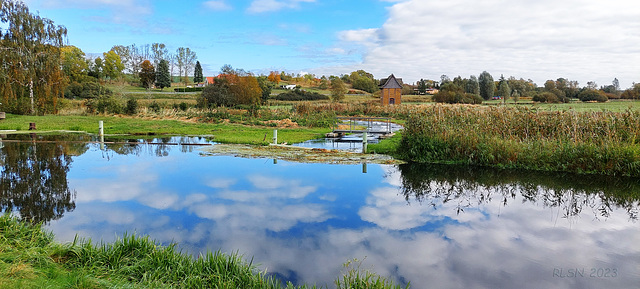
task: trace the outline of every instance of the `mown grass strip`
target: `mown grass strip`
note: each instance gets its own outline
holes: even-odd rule
[[[98,134],[98,121],[104,121],[105,134],[110,135],[120,134],[137,135],[210,135],[214,137],[214,141],[225,143],[256,144],[257,145],[270,143],[272,138],[274,128],[262,126],[248,126],[239,124],[217,123],[188,122],[178,120],[146,119],[127,117],[101,116],[97,115],[81,116],[60,116],[56,115],[38,116],[28,116],[7,114],[7,119],[0,121],[0,130],[16,130],[22,132],[56,131],[60,130],[83,131],[94,134]],[[278,142],[296,143],[320,137],[331,130],[327,128],[278,128]],[[36,123],[37,131],[28,131],[29,123]]]

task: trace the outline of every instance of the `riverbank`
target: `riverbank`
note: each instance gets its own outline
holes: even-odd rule
[[[153,136],[176,135],[198,135],[211,136],[214,141],[222,143],[265,145],[271,142],[274,129],[278,129],[278,142],[297,143],[311,139],[323,137],[325,133],[330,132],[331,128],[287,127],[272,127],[256,125],[252,126],[233,123],[224,123],[200,122],[193,119],[182,118],[178,119],[144,118],[117,116],[102,116],[98,115],[76,116],[49,115],[43,116],[7,115],[6,119],[0,121],[0,132],[13,133],[81,132],[98,134],[99,126],[99,121],[103,121],[105,134],[110,136],[121,135]],[[35,123],[37,130],[28,130],[30,122]]]
[[[73,243],[65,244],[55,243],[53,234],[43,231],[40,225],[34,225],[19,221],[14,217],[5,214],[0,217],[0,288],[7,288],[248,288],[317,288],[309,285],[294,286],[290,284],[285,286],[265,272],[259,272],[254,264],[254,260],[246,261],[242,255],[218,252],[206,254],[195,259],[184,253],[176,251],[174,245],[163,247],[147,237],[127,235],[110,244],[94,244],[89,240],[85,241],[76,239]],[[350,267],[348,271],[336,278],[337,288],[401,288],[386,279],[372,272]]]

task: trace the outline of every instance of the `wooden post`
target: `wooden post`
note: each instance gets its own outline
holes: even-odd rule
[[[36,123],[29,123],[29,130],[36,130]]]

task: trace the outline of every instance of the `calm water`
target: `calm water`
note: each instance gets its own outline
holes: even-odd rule
[[[0,205],[3,211],[11,210],[23,217],[46,222],[59,241],[72,241],[75,235],[108,242],[125,233],[147,234],[164,244],[176,241],[181,249],[192,254],[213,250],[241,253],[259,263],[260,267],[289,281],[332,286],[345,262],[353,258],[364,259],[362,267],[393,278],[400,283],[411,282],[412,288],[640,288],[640,225],[638,221],[640,183],[634,179],[607,178],[424,165],[367,165],[365,174],[362,165],[330,165],[204,155],[197,146],[161,144],[108,144],[101,150],[99,144],[85,143],[82,136],[57,136],[66,142],[60,143],[3,142],[0,151]],[[155,139],[155,143],[204,143],[204,138]],[[53,137],[37,136],[36,140],[53,140]]]

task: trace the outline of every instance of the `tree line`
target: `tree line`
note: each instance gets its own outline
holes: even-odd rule
[[[497,99],[503,102],[510,100],[517,102],[522,97],[527,97],[536,102],[558,103],[571,101],[571,99],[578,99],[585,102],[592,101],[605,102],[611,99],[640,99],[640,84],[634,83],[632,87],[624,91],[620,89],[618,78],[614,78],[611,85],[599,86],[593,81],[588,81],[586,86],[581,88],[578,81],[561,78],[554,80],[547,80],[542,87],[538,87],[536,83],[531,80],[518,79],[512,76],[506,79],[502,74],[497,81],[488,71],[484,71],[477,77],[472,74],[469,78],[455,77],[452,81],[447,75],[442,75],[440,82],[422,79],[416,83],[418,93],[424,93],[430,88],[435,88],[439,90],[434,96],[434,101],[445,103],[480,103],[487,100]]]

